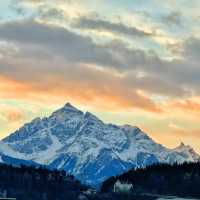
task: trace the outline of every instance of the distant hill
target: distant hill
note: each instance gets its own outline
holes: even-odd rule
[[[103,182],[101,190],[103,192],[112,192],[115,184],[118,180],[122,183],[128,183],[133,185],[133,192],[137,194],[155,194],[170,195],[188,197],[200,197],[200,162],[195,163],[191,163],[175,164],[171,165],[167,164],[158,164],[154,165],[141,169],[133,169],[121,175],[110,178],[104,182]]]

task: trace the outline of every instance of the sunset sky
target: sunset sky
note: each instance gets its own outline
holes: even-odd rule
[[[48,116],[51,112],[68,102],[85,111],[90,110],[104,121],[119,124],[129,124],[138,126],[145,131],[155,140],[170,148],[174,148],[181,142],[191,145],[200,153],[200,12],[200,0],[194,0],[51,0],[2,0],[0,4],[0,138],[4,137],[36,117]]]

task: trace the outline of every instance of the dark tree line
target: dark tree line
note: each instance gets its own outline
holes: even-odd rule
[[[169,165],[167,164],[159,164],[140,169],[133,169],[119,176],[109,178],[109,179],[102,183],[101,191],[97,192],[91,193],[91,188],[82,184],[71,175],[67,175],[65,171],[51,170],[41,167],[37,168],[24,166],[19,167],[15,167],[8,165],[0,164],[0,194],[6,191],[7,197],[14,197],[18,200],[64,200],[68,199],[73,200],[116,200],[135,199],[139,200],[150,199],[156,199],[147,195],[148,194],[157,194],[168,195],[187,196],[200,197],[200,162],[198,163],[189,163]],[[129,183],[133,185],[133,192],[128,194],[118,194],[113,192],[113,187],[118,179],[121,183]],[[146,196],[142,195],[146,194]]]
[[[81,192],[87,189],[87,187],[83,185],[78,181],[74,179],[73,175],[66,175],[65,171],[60,171],[56,170],[52,171],[42,167],[39,168],[22,166],[20,167],[14,167],[9,165],[0,164],[0,192],[6,191],[8,197],[14,197],[20,200],[58,200],[71,199],[69,200],[77,199]]]
[[[116,181],[119,180],[123,183],[131,183],[133,186],[133,191],[137,194],[143,194],[147,193],[168,195],[187,196],[200,197],[200,162],[196,163],[191,163],[175,164],[171,165],[167,164],[158,164],[150,166],[140,169],[133,169],[121,175],[115,177],[111,177],[102,184],[101,191],[104,192],[111,192]]]
[[[0,198],[3,197],[15,198],[18,200],[126,200],[146,200],[146,197],[135,196],[127,194],[118,194],[110,192],[106,193],[102,193],[101,191],[95,192],[97,191],[88,186],[83,185],[79,181],[75,179],[73,175],[67,175],[65,171],[51,170],[43,167],[39,167],[39,168],[22,165],[19,167],[15,167],[10,165],[0,164]],[[154,198],[147,198],[149,200],[156,199]]]

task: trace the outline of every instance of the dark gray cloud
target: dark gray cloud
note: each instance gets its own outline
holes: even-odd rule
[[[38,60],[31,58],[22,57],[22,56],[17,58],[11,57],[0,60],[0,66],[3,66],[0,70],[1,74],[0,78],[5,77],[4,83],[7,78],[13,80],[25,86],[25,89],[19,87],[17,96],[13,90],[10,91],[11,87],[9,87],[9,91],[0,91],[3,99],[3,92],[12,97],[12,95],[24,98],[29,98],[33,99],[36,93],[36,99],[41,98],[37,95],[39,94],[56,96],[68,98],[70,96],[76,99],[81,99],[81,101],[86,102],[91,101],[92,105],[96,100],[111,101],[112,99],[111,106],[113,103],[124,107],[123,109],[138,108],[153,112],[161,112],[161,109],[151,100],[148,97],[138,94],[134,87],[129,87],[125,80],[117,76],[110,74],[109,72],[99,71],[94,68],[86,66],[67,63],[61,59],[57,60],[50,58],[45,61]],[[14,85],[14,91],[17,89]]]
[[[107,67],[114,68],[118,70],[122,71],[138,69],[143,66],[149,65],[149,68],[154,67],[154,62],[159,63],[159,58],[154,55],[148,54],[140,50],[133,49],[129,49],[122,43],[118,41],[114,41],[105,45],[98,45],[94,43],[90,37],[83,36],[75,33],[63,28],[57,26],[42,24],[29,20],[31,21],[18,21],[6,23],[0,25],[0,38],[12,42],[19,43],[21,47],[25,45],[29,45],[30,49],[29,51],[25,50],[24,53],[31,52],[32,57],[36,52],[36,56],[38,56],[38,52],[40,52],[40,56],[44,55],[44,57],[48,56],[49,54],[62,56],[69,62],[83,63],[90,64],[96,64],[103,67]]]
[[[19,47],[19,52],[14,56],[2,59],[1,62],[0,72],[8,76],[16,76],[20,79],[40,80],[42,78],[40,74],[46,74],[46,77],[53,76],[66,76],[68,80],[71,77],[78,82],[84,79],[87,83],[87,80],[94,80],[88,83],[89,86],[99,78],[99,85],[103,85],[104,80],[107,75],[98,77],[98,69],[96,74],[90,74],[89,69],[93,68],[87,68],[87,73],[81,74],[85,70],[84,66],[95,66],[102,67],[106,69],[113,69],[123,74],[123,78],[115,77],[115,81],[107,81],[112,87],[112,82],[116,84],[118,82],[131,93],[130,91],[141,89],[151,94],[159,94],[168,96],[179,97],[187,95],[191,95],[191,91],[198,93],[200,92],[198,86],[200,83],[200,68],[196,61],[198,58],[198,52],[192,50],[194,46],[192,40],[185,43],[185,51],[187,55],[185,59],[168,61],[160,58],[154,54],[140,50],[127,48],[124,44],[118,41],[114,41],[105,45],[99,45],[93,42],[91,38],[74,33],[66,29],[60,27],[38,23],[33,21],[22,21],[20,22],[5,23],[0,25],[0,39],[14,43]],[[199,39],[195,43],[195,49],[199,49]],[[139,73],[143,73],[145,76],[138,76]],[[28,76],[28,71],[33,72]],[[113,75],[109,73],[111,80]],[[76,66],[79,66],[77,70]]]
[[[53,55],[57,54],[57,55],[65,57],[68,62],[98,63],[104,65],[113,65],[117,64],[113,59],[112,61],[111,55],[108,51],[104,51],[102,47],[95,45],[89,37],[85,37],[74,33],[67,30],[63,28],[54,26],[41,24],[33,21],[25,21],[23,22],[15,22],[3,24],[0,25],[0,38],[10,41],[15,42],[22,45],[29,45],[33,47],[35,46],[40,51],[44,50],[44,56],[48,52]]]
[[[192,62],[198,62],[199,64],[200,58],[200,39],[196,38],[192,38],[188,39],[185,43],[183,47],[184,53],[183,51],[184,57],[185,57]]]
[[[112,33],[125,35],[131,37],[149,37],[154,35],[156,33],[149,33],[139,29],[138,28],[129,26],[119,22],[117,23],[112,22],[105,20],[97,18],[92,18],[81,16],[83,17],[78,18],[75,22],[73,22],[72,26],[78,28],[83,29],[87,29],[101,31],[105,31],[112,32]]]
[[[41,6],[40,6],[37,11],[37,17],[44,19],[46,19],[51,20],[49,19],[55,20],[64,21],[65,19],[64,13],[62,9],[49,7],[45,5]]]

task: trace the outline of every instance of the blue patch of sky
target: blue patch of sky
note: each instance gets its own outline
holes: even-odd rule
[[[107,9],[110,9],[110,13],[118,15],[117,14],[124,11],[131,14],[132,13],[138,15],[140,15],[141,21],[142,19],[144,23],[148,23],[150,24],[158,27],[165,32],[173,37],[177,37],[178,36],[182,38],[184,38],[191,34],[191,32],[194,21],[191,15],[189,15],[188,11],[192,8],[194,9],[194,5],[198,4],[196,0],[190,1],[185,1],[183,0],[175,2],[174,5],[169,3],[163,2],[156,0],[120,0],[116,1],[112,0],[112,1],[113,2],[109,4]],[[163,21],[163,18],[167,16],[171,13],[176,11],[183,12],[183,16],[181,16],[182,20],[182,26],[178,26],[178,25],[172,23],[170,24]],[[141,14],[143,13],[148,13],[148,16]],[[185,15],[185,12],[188,13],[188,15]]]
[[[13,0],[2,0],[4,1],[0,1],[0,19],[2,20],[6,20],[14,18],[17,16],[15,12],[14,13],[12,7],[11,9],[12,1]]]

